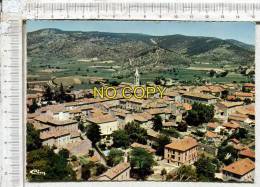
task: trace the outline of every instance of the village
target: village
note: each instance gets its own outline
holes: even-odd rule
[[[66,153],[66,165],[71,166],[72,180],[105,181],[134,181],[138,180],[159,181],[199,181],[222,182],[253,182],[255,167],[255,89],[254,83],[207,83],[201,86],[193,86],[180,84],[166,87],[162,96],[158,92],[151,93],[145,98],[126,98],[122,96],[122,91],[126,86],[133,89],[128,89],[128,95],[133,92],[135,86],[142,87],[147,91],[146,87],[155,85],[144,85],[140,83],[140,75],[137,68],[132,83],[122,82],[115,86],[116,94],[109,98],[105,97],[93,96],[93,89],[68,91],[60,84],[58,97],[54,97],[54,91],[45,85],[34,83],[33,86],[28,87],[28,91],[35,91],[27,95],[27,125],[27,145],[27,170],[38,170],[48,175],[48,171],[44,171],[42,164],[36,160],[42,156],[34,151],[40,150],[44,153],[44,147],[49,147],[55,154]],[[28,172],[26,177],[39,181],[43,176],[32,175]],[[56,179],[49,174],[49,180]],[[107,83],[103,83],[102,87],[108,87]]]

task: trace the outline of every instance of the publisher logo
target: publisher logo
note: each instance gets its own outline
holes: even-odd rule
[[[29,172],[33,175],[46,175],[46,173],[37,169],[34,169]]]

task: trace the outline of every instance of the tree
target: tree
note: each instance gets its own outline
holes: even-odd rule
[[[217,167],[212,163],[212,159],[209,158],[204,155],[201,156],[194,164],[196,167],[196,169],[199,181],[214,181],[214,178]]]
[[[69,158],[69,154],[70,154],[68,150],[63,148],[64,149],[62,149],[57,153],[61,156],[60,157],[67,160]]]
[[[50,87],[51,86],[46,86],[45,89],[44,94],[43,92],[43,96],[44,100],[49,101],[53,100],[53,97],[54,95]]]
[[[111,80],[110,82],[109,80],[109,84],[112,86],[117,86],[121,83],[115,80]]]
[[[231,138],[235,138],[239,140],[243,139],[247,137],[248,131],[244,128],[239,128],[238,130],[233,133],[230,137]]]
[[[56,101],[60,102],[64,102],[65,100],[66,94],[64,90],[63,84],[61,82],[60,85],[58,93],[57,92],[55,98],[56,96]]]
[[[226,71],[220,73],[220,77],[224,77],[228,75],[227,74],[230,72],[226,70]]]
[[[36,101],[36,99],[33,99],[32,101],[32,105],[29,106],[29,113],[34,113],[39,107]]]
[[[61,83],[58,91],[56,92],[55,93],[55,100],[58,102],[62,102],[60,103],[66,102],[70,102],[75,100],[75,97],[70,96],[72,95],[66,94],[66,92],[62,83]]]
[[[187,123],[183,122],[182,122],[178,124],[177,129],[178,131],[182,132],[186,132],[188,128],[188,127]]]
[[[90,140],[91,140],[93,145],[99,141],[101,140],[101,136],[100,127],[96,124],[91,124],[87,127],[86,134],[89,139]]]
[[[247,105],[252,103],[252,100],[248,98],[245,98],[244,101],[245,104]]]
[[[132,170],[131,170],[136,178],[144,180],[151,172],[152,170],[152,166],[153,166],[155,162],[154,161],[153,155],[142,148],[133,148],[130,154],[130,162]]]
[[[125,130],[116,130],[118,131],[114,131],[112,134],[113,142],[113,146],[116,147],[123,147],[125,148],[129,146],[129,137]]]
[[[224,99],[226,99],[229,94],[229,91],[227,90],[223,90],[221,94],[221,98]]]
[[[221,161],[226,165],[228,165],[234,162],[238,157],[238,151],[231,145],[226,144],[228,145],[224,146],[220,146],[218,149],[217,158]]]
[[[193,182],[197,180],[197,174],[195,169],[190,165],[183,165],[176,170],[178,171],[173,172],[168,174],[166,178],[167,181],[183,181],[188,182],[186,181],[191,181]]]
[[[242,139],[247,137],[248,133],[248,131],[244,128],[239,128],[238,133],[237,131],[237,136],[235,136],[239,139]]]
[[[195,129],[197,130],[194,132],[195,135],[199,137],[203,137],[205,134],[205,132],[199,129]]]
[[[156,77],[154,81],[154,84],[159,85],[165,85],[166,81],[166,78],[163,76],[158,76],[160,77]]]
[[[112,148],[109,153],[108,157],[107,164],[112,167],[118,164],[123,161],[124,152],[122,150],[114,148]]]
[[[61,97],[64,97],[65,93],[64,88],[62,83],[60,83],[59,92],[61,93],[59,93]]]
[[[137,143],[146,144],[147,142],[147,130],[143,128],[141,128],[139,124],[135,122],[131,122],[126,124],[125,129],[126,132],[129,136],[130,143],[137,142]]]
[[[242,88],[242,92],[247,92],[248,94],[251,90],[243,86]]]
[[[91,172],[89,167],[87,166],[89,165],[82,165],[81,174],[83,175],[81,176],[83,180],[88,180],[91,176]]]
[[[158,143],[158,147],[156,151],[156,154],[162,156],[164,155],[164,149],[165,145],[169,144],[170,142],[171,144],[171,141],[169,137],[165,135],[160,134],[158,138],[157,145]]]
[[[73,155],[71,157],[71,161],[77,161],[77,156]]]
[[[191,125],[195,126],[199,126],[197,125],[201,124],[201,120],[197,111],[193,110],[189,110],[191,111],[188,111],[188,116],[186,118],[186,122]]]
[[[162,119],[160,115],[157,115],[152,119],[153,123],[153,128],[155,131],[159,131],[162,130],[163,125],[162,124]]]
[[[97,163],[96,166],[96,171],[95,175],[98,176],[105,172],[107,170],[107,166],[106,168],[103,164],[100,163]]]
[[[139,128],[140,130],[140,125],[138,123],[134,122],[130,122],[126,124],[125,127],[125,132],[126,130],[127,134],[132,134],[137,132],[135,131],[140,131]]]
[[[40,138],[40,132],[34,128],[34,126],[32,124],[28,123],[27,126],[26,143],[27,147],[27,151],[30,151],[40,148],[42,144]]]
[[[27,166],[26,164],[27,170],[27,178],[31,181],[71,181],[76,180],[76,175],[72,168],[72,167],[68,162],[68,160],[63,157],[62,154],[56,154],[53,149],[47,146],[45,146],[38,149],[34,150],[33,150],[27,153]],[[34,175],[29,172],[33,170],[34,170],[36,169],[46,173],[43,175]]]
[[[219,172],[220,166],[221,168],[221,163],[218,159],[214,157],[215,158],[211,158],[211,162],[214,166],[215,164],[215,167],[216,171],[214,172]]]
[[[216,72],[214,70],[210,70],[209,75],[210,77],[214,77],[214,76]]]
[[[179,138],[180,136],[179,132],[174,128],[172,127],[168,129],[164,129],[160,132],[168,136],[175,137],[175,138]]]
[[[82,121],[80,121],[82,120],[78,121],[78,127],[82,132],[85,131],[85,128]]]
[[[89,158],[90,157],[94,156],[94,150],[92,149],[90,149],[88,153]]]
[[[197,126],[203,123],[206,123],[213,119],[214,115],[214,106],[212,105],[207,105],[199,103],[194,103],[192,106],[192,110],[189,110],[188,112],[188,116],[186,117],[186,121],[189,125],[196,126]]]
[[[167,172],[165,168],[164,167],[161,171],[161,175],[163,176],[167,174]]]
[[[159,85],[160,85],[160,77],[156,77],[154,81],[154,84]]]
[[[81,132],[85,132],[86,130],[82,119],[81,116],[75,116],[74,118],[78,123],[78,128],[79,128]]]

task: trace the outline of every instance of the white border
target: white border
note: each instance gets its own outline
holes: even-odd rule
[[[133,20],[131,19],[140,20],[180,20],[203,21],[260,21],[260,2],[257,0],[211,0],[154,0],[90,0],[75,0],[71,1],[67,0],[62,1],[58,0],[41,0],[37,1],[31,0],[27,0],[23,7],[23,17],[29,19],[83,19],[106,19]],[[57,2],[63,2],[61,3],[55,3]]]

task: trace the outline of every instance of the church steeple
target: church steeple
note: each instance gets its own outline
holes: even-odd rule
[[[140,84],[140,76],[138,70],[138,68],[136,68],[135,74],[135,78],[134,82],[135,86],[139,86]]]

